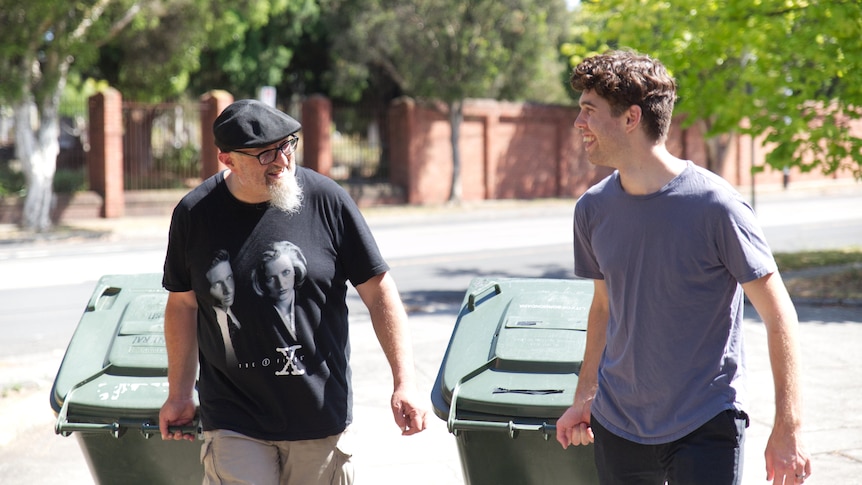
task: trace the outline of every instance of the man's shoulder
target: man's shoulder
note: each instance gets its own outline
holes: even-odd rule
[[[297,180],[302,184],[304,189],[309,185],[327,190],[341,189],[341,186],[331,178],[321,174],[312,169],[300,166],[297,166],[296,171]]]
[[[304,203],[349,204],[353,204],[353,200],[344,188],[332,179],[317,172],[311,169],[302,167],[297,167],[297,179],[302,189]]]
[[[693,165],[694,168],[691,175],[691,183],[689,183],[689,189],[697,194],[701,200],[708,205],[713,206],[718,206],[723,208],[747,206],[747,203],[737,189],[728,181],[719,175],[703,167]]]
[[[616,186],[614,184],[618,177],[618,172],[614,171],[587,189],[581,197],[587,197],[587,198],[605,195],[613,191]]]
[[[582,210],[589,206],[607,198],[612,197],[620,192],[615,184],[619,173],[615,171],[590,187],[578,198],[576,205],[576,210]]]
[[[223,172],[220,172],[206,179],[183,196],[179,202],[179,206],[184,207],[190,210],[196,206],[209,195],[213,193],[220,184],[224,183],[224,176]]]

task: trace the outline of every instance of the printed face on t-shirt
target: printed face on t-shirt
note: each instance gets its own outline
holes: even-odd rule
[[[277,301],[284,301],[290,299],[295,283],[295,272],[293,263],[288,254],[282,254],[277,258],[268,262],[264,266],[265,273],[264,276],[267,295]]]
[[[225,308],[229,307],[234,303],[235,287],[231,265],[228,261],[221,261],[213,266],[205,275],[210,283],[210,294]]]

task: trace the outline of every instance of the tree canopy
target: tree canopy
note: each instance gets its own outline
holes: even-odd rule
[[[564,1],[543,2],[532,0],[413,0],[408,2],[396,0],[361,0],[341,3],[353,21],[343,34],[334,39],[333,48],[336,66],[333,91],[347,93],[358,83],[366,82],[375,69],[393,81],[405,94],[447,102],[451,126],[453,171],[450,201],[460,202],[459,128],[463,117],[463,101],[468,98],[486,98],[531,99],[535,101],[557,101],[566,98],[564,83],[554,71],[563,72],[562,63],[558,63],[560,37],[567,13]],[[549,62],[557,68],[546,72]]]
[[[299,36],[303,20],[316,15],[317,3],[311,0],[248,0],[241,2],[198,0],[165,0],[157,2],[134,0],[90,0],[71,2],[56,0],[32,0],[25,3],[0,0],[0,103],[15,107],[16,155],[23,164],[27,188],[22,226],[38,230],[48,230],[53,196],[52,185],[58,148],[60,98],[70,73],[83,84],[90,77],[105,79],[134,100],[155,101],[177,97],[187,90],[193,78],[201,77],[203,83],[224,80],[243,94],[251,94],[258,86],[279,83],[292,55],[291,40]],[[194,76],[201,71],[209,76]]]
[[[680,98],[676,111],[688,115],[688,122],[704,122],[710,135],[718,135],[736,131],[765,136],[765,144],[771,149],[765,161],[774,168],[797,166],[804,171],[820,168],[825,174],[848,168],[862,178],[862,139],[851,131],[849,123],[862,117],[862,86],[851,73],[862,71],[862,7],[856,0],[681,0],[673,2],[641,0],[582,1],[578,16],[581,26],[564,50],[573,65],[592,53],[612,48],[630,48],[653,56],[662,61],[678,81]]]
[[[371,68],[378,68],[396,82],[406,94],[448,101],[474,97],[560,101],[566,97],[561,75],[566,70],[559,62],[559,47],[567,13],[563,1],[541,2],[533,0],[475,0],[466,2],[454,0],[363,0],[336,3],[352,21],[342,34],[333,39],[333,56],[336,60],[334,92],[346,92],[357,82],[363,83]]]
[[[60,98],[71,67],[74,63],[85,64],[94,60],[99,45],[127,25],[140,9],[139,4],[125,0],[101,0],[68,3],[58,0],[33,0],[26,3],[1,0],[0,5],[0,70],[0,101],[14,107],[16,154],[24,168],[27,190],[23,211],[22,227],[43,231],[51,227],[50,212],[53,200],[52,184],[59,150],[59,112]]]

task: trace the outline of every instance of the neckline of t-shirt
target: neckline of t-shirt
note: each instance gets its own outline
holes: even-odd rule
[[[686,177],[693,168],[693,162],[686,160],[686,166],[682,171],[657,191],[648,194],[638,195],[630,194],[623,189],[618,170],[614,172],[614,178],[615,186],[619,192],[625,196],[634,200],[649,200],[660,196],[671,190],[676,186],[681,183],[682,179]]]

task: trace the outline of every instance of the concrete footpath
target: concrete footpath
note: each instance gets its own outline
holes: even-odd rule
[[[806,484],[862,484],[862,351],[862,306],[798,306],[802,360],[802,381],[805,395],[805,425],[803,437],[814,460],[814,473]],[[387,401],[391,392],[391,376],[366,313],[354,312],[351,317],[355,401],[354,405],[357,484],[464,485],[455,438],[447,432],[445,423],[430,412],[427,432],[404,438],[393,422]],[[75,439],[56,436],[53,432],[54,418],[48,406],[48,393],[62,354],[36,355],[32,362],[3,362],[0,366],[0,383],[13,374],[28,385],[8,390],[0,400],[0,483],[35,485],[54,483],[80,484],[93,483]],[[745,455],[744,485],[766,483],[763,453],[771,426],[774,407],[772,397],[773,389],[764,327],[751,307],[747,307],[745,326],[753,403]],[[443,308],[410,315],[420,391],[431,411],[430,393],[455,323],[457,309]],[[80,237],[102,232],[104,237],[122,239],[165,237],[168,218],[127,218],[114,221],[81,221],[73,230],[81,231]],[[484,219],[496,217],[521,217],[527,220],[549,211],[570,211],[573,201],[550,201],[525,204],[490,204],[455,215],[448,209],[425,209],[425,218],[478,217]],[[415,210],[369,210],[369,220],[382,237],[417,216]],[[33,450],[13,464],[8,461],[10,447],[31,441]],[[800,217],[765,204],[765,212],[775,214],[765,224],[779,224],[782,217]],[[843,210],[843,217],[862,218],[862,204]],[[381,246],[395,243],[381,240]],[[31,471],[40,470],[36,479]],[[503,433],[499,439],[511,439]]]

